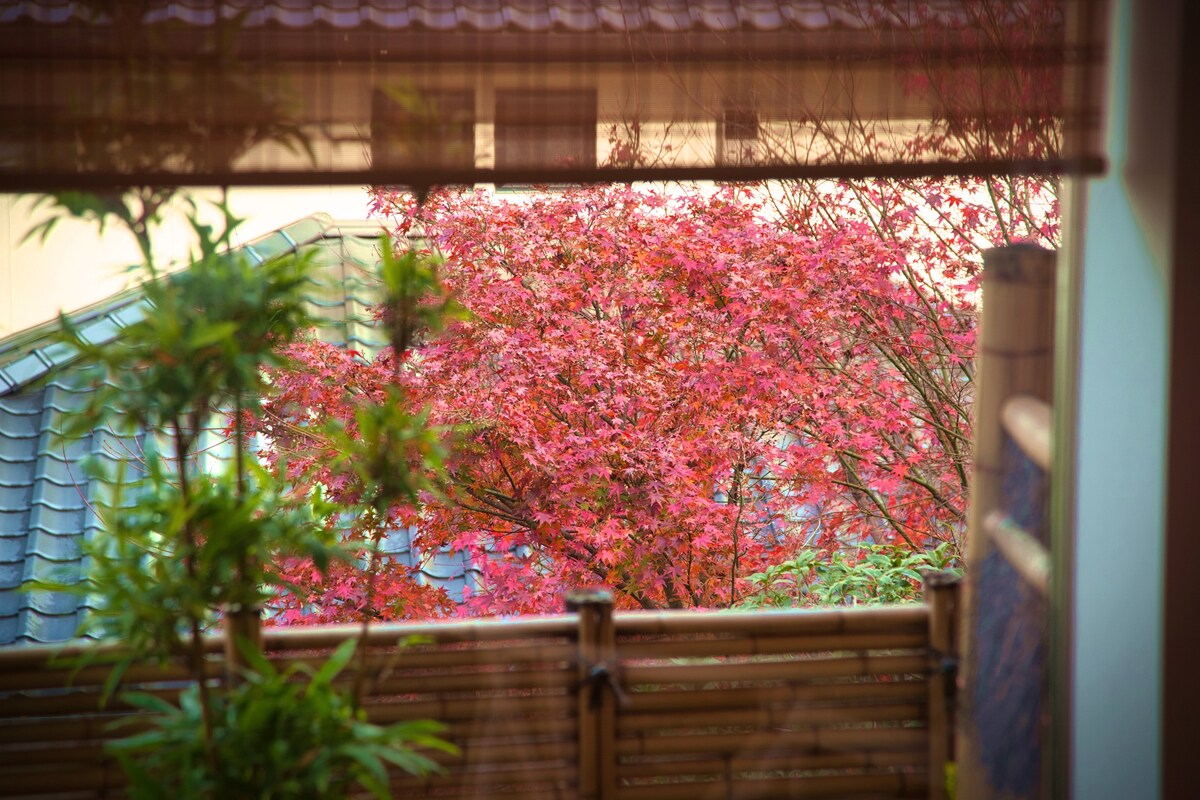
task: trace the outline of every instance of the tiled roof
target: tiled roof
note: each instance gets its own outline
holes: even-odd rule
[[[178,0],[152,3],[144,19],[149,23],[172,21],[204,26],[245,11],[244,26],[253,27],[274,24],[292,28],[326,26],[345,30],[371,26],[389,30],[425,29],[439,31],[462,30],[485,31],[652,31],[675,32],[751,30],[766,31],[793,29],[861,28],[879,12],[878,4],[862,0],[265,0]],[[19,0],[0,9],[0,23],[26,18],[41,23],[64,23],[91,17],[87,4],[65,0]],[[963,0],[930,0],[922,5],[951,18],[961,13]]]
[[[92,389],[78,380],[82,365],[71,348],[55,341],[57,322],[0,340],[0,645],[63,641],[72,638],[91,600],[74,594],[49,591],[20,592],[19,587],[30,580],[77,584],[87,567],[83,546],[102,525],[95,509],[112,487],[89,476],[82,463],[90,457],[114,463],[148,445],[145,431],[124,437],[103,426],[84,438],[66,441],[59,437],[63,416],[80,407]],[[376,266],[378,226],[367,223],[335,223],[327,216],[315,216],[298,222],[241,248],[259,263],[306,245],[317,247],[316,272],[309,297],[315,314],[325,321],[317,334],[324,340],[371,352],[378,349],[383,339],[372,327],[368,310],[371,289],[362,271]],[[471,573],[463,554],[450,552],[417,554],[408,530],[391,534],[386,548],[403,563],[419,567],[424,580],[445,588],[452,598],[460,598]],[[94,343],[112,342],[130,324],[142,318],[146,308],[144,295],[133,289],[72,316],[86,339]]]

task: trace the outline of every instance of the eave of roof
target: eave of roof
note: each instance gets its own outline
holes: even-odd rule
[[[249,28],[275,26],[291,29],[326,27],[338,30],[359,29],[498,32],[505,31],[559,31],[580,33],[657,31],[666,33],[794,30],[860,29],[881,23],[904,24],[895,10],[867,0],[269,0],[265,3],[258,0],[179,0],[152,3],[142,19],[149,24],[172,23],[205,26],[240,15],[240,25]],[[71,0],[19,0],[0,10],[0,24],[25,20],[46,24],[107,21],[107,15],[96,15],[87,5]],[[930,0],[922,5],[937,18],[950,23],[962,18],[963,0]]]
[[[0,397],[13,393],[73,361],[79,355],[70,345],[57,340],[62,327],[56,319],[0,339]],[[297,221],[237,249],[258,264],[323,240],[353,240],[372,245],[380,230],[374,223],[335,223],[329,215],[319,214]],[[96,345],[114,341],[123,329],[143,318],[145,311],[145,301],[141,291],[134,287],[68,315],[86,342]],[[366,297],[357,297],[364,306],[368,303]],[[314,305],[322,305],[320,300],[313,298]]]

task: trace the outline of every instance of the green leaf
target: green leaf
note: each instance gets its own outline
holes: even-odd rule
[[[382,800],[389,798],[387,772],[383,763],[375,752],[366,746],[354,744],[348,744],[340,748],[343,753],[347,755],[366,770],[367,774],[358,776],[360,782]]]
[[[312,680],[312,685],[330,685],[336,677],[348,664],[355,654],[358,644],[358,639],[349,639],[339,645],[334,652],[315,674]]]
[[[166,715],[177,713],[178,708],[160,697],[148,693],[138,692],[128,692],[121,695],[123,701],[141,710]]]

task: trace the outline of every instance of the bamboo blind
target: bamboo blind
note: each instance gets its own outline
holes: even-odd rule
[[[574,3],[254,0],[151,0],[119,4],[28,0],[0,7],[0,184],[7,192],[142,185],[449,184],[789,178],[1048,173],[1096,174],[1104,169],[1102,94],[1108,19],[1106,0],[851,2],[844,0],[680,0],[592,0]]]

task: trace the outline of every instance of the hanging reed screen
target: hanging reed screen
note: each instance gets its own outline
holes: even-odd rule
[[[769,0],[470,0],[366,0],[334,3],[273,0],[186,0],[116,3],[22,0],[0,10],[0,189],[35,189],[120,185],[393,183],[412,185],[701,178],[828,177],[925,173],[1097,172],[1103,169],[1098,73],[1104,61],[1104,0],[933,0]]]

